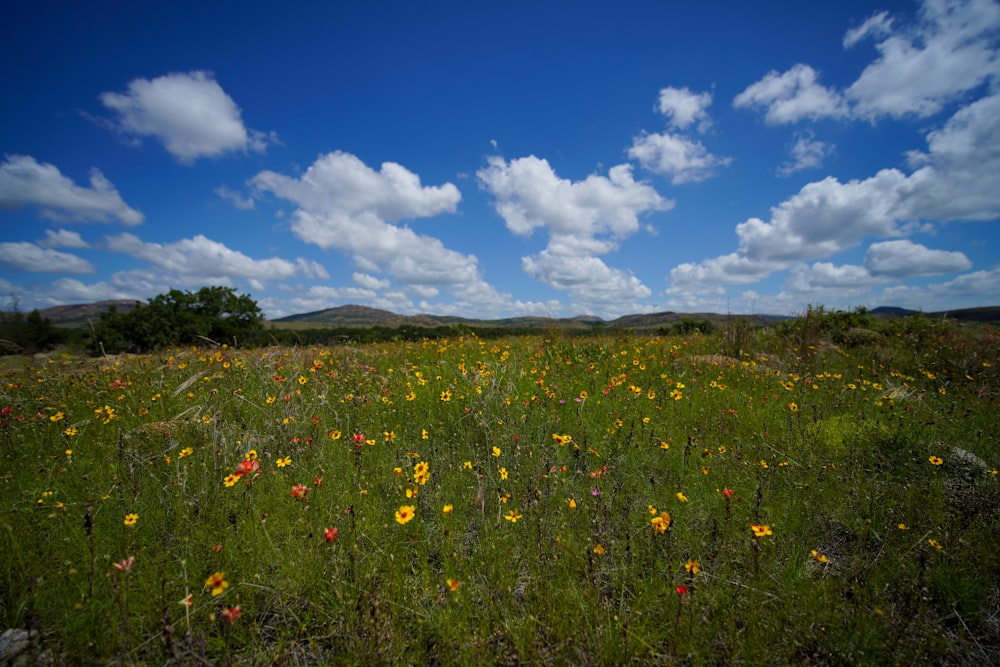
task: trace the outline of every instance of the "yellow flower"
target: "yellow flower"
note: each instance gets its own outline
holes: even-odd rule
[[[253,461],[258,459],[258,454],[255,449],[251,449],[246,453],[244,458],[249,461]]]
[[[426,484],[430,477],[429,468],[429,464],[423,460],[414,465],[414,481],[419,484],[422,485]]]
[[[499,472],[501,480],[507,480],[508,478],[508,473],[505,467],[500,467]]]
[[[204,587],[210,590],[213,597],[222,594],[229,585],[225,578],[224,572],[215,572],[207,578]]]
[[[77,435],[78,431],[78,429],[74,427],[68,427],[63,432],[65,436],[71,437]]]
[[[453,513],[453,505],[451,504],[445,504],[442,510],[444,514],[449,515]]]
[[[509,511],[507,515],[504,516],[504,518],[512,523],[516,523],[519,519],[523,517],[523,516],[516,508]]]
[[[605,551],[604,547],[599,543],[593,548],[593,553],[597,555],[602,555],[606,552]]]
[[[797,412],[799,408],[798,409],[798,405],[794,402],[790,402],[786,405],[788,409],[793,412]]]
[[[828,563],[829,561],[828,557],[818,552],[817,550],[813,549],[811,553],[812,558],[821,563]]]
[[[415,511],[415,507],[411,505],[403,505],[395,513],[395,521],[401,525],[408,523],[413,518]]]
[[[568,507],[572,510],[576,508],[577,504],[574,498],[569,498],[567,502]]]
[[[178,454],[179,459],[185,458],[191,455],[194,451],[192,447],[184,447]]]
[[[308,377],[304,376],[305,375],[300,375],[298,378],[298,382],[300,385],[304,385],[308,383],[309,381]]]
[[[287,457],[277,459],[276,464],[279,468],[290,466],[292,462],[290,456],[285,456]]]
[[[235,474],[229,474],[224,479],[224,485],[227,487],[231,487],[235,485],[238,481],[240,477]]]
[[[928,459],[930,463],[937,466],[943,464],[943,459],[937,456],[932,455]]]
[[[447,402],[451,400],[452,395],[450,390],[445,390],[440,393],[440,400],[443,402]]]
[[[679,502],[684,503],[688,501],[687,497],[682,493],[684,492],[678,492],[677,491],[676,496]]]
[[[699,561],[693,559],[689,559],[685,564],[685,570],[689,573],[693,575],[697,575],[701,571],[701,567]]]
[[[429,438],[429,434],[427,430],[428,429],[422,429],[421,434],[421,439],[426,440]]]
[[[455,580],[448,578],[450,579],[446,579],[446,583],[449,589],[449,592],[454,592],[458,591],[461,586],[461,581]]]
[[[663,533],[670,528],[672,520],[670,514],[664,511],[651,519],[651,525],[656,533]]]
[[[944,548],[943,547],[937,540],[933,539],[928,539],[928,544],[935,549],[940,551]]]
[[[471,461],[465,461],[463,464],[463,469],[466,469],[471,470],[473,466],[472,465]]]
[[[495,457],[499,457],[501,454],[501,450],[499,447],[493,446],[492,449],[492,455]]]
[[[756,538],[773,535],[773,533],[770,526],[761,524],[751,524],[751,528]]]
[[[897,527],[900,530],[907,530],[909,529],[907,525],[904,523],[899,523]]]
[[[137,513],[129,513],[125,515],[124,520],[124,525],[130,527],[134,526],[137,522],[139,517]]]
[[[54,423],[55,422],[61,421],[64,417],[64,413],[60,411],[61,412],[56,412],[56,413],[49,417],[50,421]]]

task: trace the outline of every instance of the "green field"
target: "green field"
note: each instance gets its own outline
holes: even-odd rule
[[[25,655],[31,664],[865,664],[997,664],[1000,660],[1000,446],[1000,336],[988,329],[953,329],[925,324],[888,333],[868,332],[838,346],[789,331],[729,329],[712,336],[530,336],[483,340],[472,335],[433,341],[316,347],[179,349],[151,355],[84,359],[66,356],[9,364],[0,387],[0,498],[3,504],[0,588],[2,626],[32,633]]]

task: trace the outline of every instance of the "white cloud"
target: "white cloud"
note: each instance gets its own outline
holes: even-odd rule
[[[995,303],[1000,301],[1000,267],[961,275],[947,282],[923,286],[901,285],[892,286],[882,290],[878,297],[878,302],[924,311],[980,306],[984,303]]]
[[[385,290],[389,288],[391,283],[387,280],[378,278],[364,273],[355,272],[352,277],[355,283],[364,288],[371,290]]]
[[[856,265],[835,265],[829,262],[817,262],[810,265],[800,264],[792,267],[786,286],[798,294],[814,292],[819,290],[832,291],[839,293],[849,290],[855,292],[867,289],[873,284],[879,282],[865,267]]]
[[[713,100],[710,92],[694,93],[687,88],[664,87],[660,92],[657,107],[660,113],[666,116],[671,127],[683,130],[697,122],[699,131],[704,132],[710,126],[711,122],[706,110]]]
[[[909,157],[911,165],[920,167],[908,180],[905,192],[907,216],[946,220],[992,220],[1000,217],[1000,94],[995,94],[976,101],[955,113],[942,128],[928,134],[928,152],[910,152]]]
[[[765,121],[774,124],[788,124],[800,121],[844,116],[849,112],[841,95],[833,89],[824,87],[818,83],[818,73],[809,65],[797,64],[783,73],[772,71],[759,81],[749,86],[734,99],[734,108],[766,108]]]
[[[570,295],[576,306],[595,312],[617,312],[631,300],[643,298],[652,292],[639,280],[627,272],[609,267],[596,256],[615,250],[623,239],[639,230],[639,215],[651,211],[663,211],[672,208],[673,202],[662,197],[648,184],[634,181],[630,165],[618,165],[610,169],[607,177],[594,175],[576,182],[558,177],[545,159],[529,156],[508,162],[500,157],[490,157],[487,166],[477,172],[481,185],[496,198],[495,207],[510,231],[519,235],[529,235],[536,228],[545,228],[549,235],[548,247],[537,255],[522,258],[522,267],[533,278]]]
[[[79,274],[94,273],[95,269],[91,263],[75,255],[41,247],[32,243],[24,242],[0,243],[0,264],[12,270],[42,273],[75,273]]]
[[[718,157],[708,152],[701,142],[688,139],[680,135],[667,133],[641,134],[635,138],[628,152],[628,157],[638,161],[643,168],[656,173],[670,176],[673,184],[703,181],[713,176],[716,168],[728,165],[732,160],[727,157]]]
[[[100,97],[101,103],[118,114],[117,130],[126,135],[155,137],[181,163],[188,164],[201,157],[214,157],[233,151],[263,151],[269,143],[276,143],[276,136],[247,129],[243,124],[240,109],[208,72],[195,71],[187,73],[173,73],[150,80],[139,78],[129,82],[127,93],[105,92]]]
[[[38,244],[43,247],[52,248],[75,248],[82,249],[89,248],[90,244],[83,240],[81,236],[78,232],[62,229],[54,230],[47,230],[45,239],[40,240]]]
[[[791,150],[792,160],[781,166],[778,170],[779,176],[788,176],[796,172],[820,166],[825,158],[833,151],[833,146],[829,144],[815,139],[812,133],[804,133],[798,135]]]
[[[892,25],[892,20],[887,11],[882,11],[875,14],[870,17],[858,27],[848,30],[843,39],[843,44],[844,48],[851,48],[862,39],[869,36],[882,37],[890,33]]]
[[[930,249],[925,246],[904,239],[875,243],[869,247],[863,262],[865,268],[871,275],[898,278],[938,275],[969,270],[973,265],[962,252]]]
[[[17,208],[24,206],[38,206],[43,217],[60,221],[85,221],[108,222],[114,219],[125,225],[132,226],[142,224],[143,214],[127,205],[113,186],[98,169],[91,169],[89,188],[76,185],[73,181],[61,174],[58,168],[48,163],[40,163],[30,156],[10,155],[0,165],[0,207]]]
[[[907,115],[928,116],[941,110],[945,104],[991,80],[995,81],[1000,69],[996,45],[997,30],[1000,26],[1000,6],[992,0],[925,0],[921,7],[920,22],[910,29],[891,32],[883,13],[873,17],[855,31],[848,31],[844,46],[850,46],[869,34],[884,38],[875,45],[880,55],[845,92],[854,105],[854,114],[870,120],[883,115],[898,117]]]
[[[285,279],[300,275],[310,278],[326,279],[330,276],[320,264],[300,258],[292,261],[279,258],[256,260],[202,235],[168,244],[148,243],[131,234],[124,233],[106,238],[107,248],[145,261],[173,275],[194,279],[198,278],[218,280],[222,277],[264,280]]]
[[[236,208],[242,210],[249,210],[255,208],[255,203],[252,197],[244,197],[239,192],[232,190],[225,186],[220,186],[214,189],[215,194],[221,198],[228,200]]]
[[[825,118],[853,118],[873,121],[881,117],[930,116],[942,110],[945,105],[986,84],[996,83],[1000,68],[996,39],[1000,24],[1000,5],[992,0],[923,0],[919,21],[912,25],[896,28],[887,12],[877,12],[857,27],[846,31],[843,46],[850,49],[869,36],[875,40],[878,57],[865,68],[854,82],[842,91],[821,86],[816,71],[807,64],[798,64],[783,73],[772,71],[738,95],[733,102],[736,108],[763,108],[768,123],[780,124]]]
[[[397,283],[419,294],[432,294],[432,289],[445,288],[469,308],[509,307],[509,296],[500,294],[485,282],[479,272],[477,258],[448,249],[439,239],[417,233],[407,226],[396,224],[406,219],[431,217],[455,211],[462,195],[451,182],[440,186],[423,186],[418,176],[399,164],[385,161],[376,172],[355,156],[339,151],[320,156],[299,179],[268,171],[261,172],[250,181],[256,188],[292,202],[298,206],[291,219],[291,229],[299,239],[327,250],[333,249],[348,253],[364,274],[386,273]],[[463,295],[474,292],[482,303],[469,302]]]

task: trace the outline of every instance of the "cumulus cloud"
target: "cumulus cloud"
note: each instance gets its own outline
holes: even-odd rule
[[[791,159],[778,169],[779,176],[788,176],[796,172],[821,166],[824,160],[833,150],[833,146],[829,144],[815,139],[813,133],[802,133],[797,136],[791,150]]]
[[[449,182],[439,186],[423,186],[418,176],[398,163],[384,162],[377,172],[352,154],[339,151],[320,156],[300,178],[294,178],[271,171],[262,171],[250,181],[256,189],[290,201],[298,207],[291,217],[291,230],[301,241],[349,254],[369,282],[379,279],[373,274],[388,274],[394,282],[418,295],[434,294],[436,289],[444,288],[468,307],[508,307],[510,297],[500,294],[486,283],[478,271],[478,258],[448,249],[438,238],[419,234],[401,222],[409,219],[431,217],[456,211],[461,195],[457,187]],[[469,303],[469,293],[486,301]]]
[[[804,120],[846,116],[848,110],[842,95],[833,89],[818,84],[818,73],[808,65],[799,63],[783,73],[772,70],[759,81],[749,86],[734,99],[734,108],[761,108],[765,110],[765,120],[772,124],[789,124]]]
[[[1000,69],[996,43],[1000,22],[1000,6],[992,0],[925,0],[921,5],[919,19],[912,25],[897,27],[886,11],[873,14],[860,25],[847,31],[843,40],[844,48],[853,48],[864,39],[873,38],[879,56],[864,68],[856,80],[841,91],[818,84],[818,74],[810,65],[799,63],[783,73],[772,71],[737,95],[733,102],[736,108],[764,109],[766,121],[775,125],[827,118],[849,118],[873,121],[886,116],[896,118],[907,116],[926,117],[942,111],[945,104],[997,79]]]
[[[972,264],[962,252],[937,250],[904,239],[900,240],[873,243],[868,249],[863,262],[865,268],[871,275],[898,278],[939,275],[964,271],[971,268]]]
[[[929,310],[928,304],[943,304],[932,309],[972,307],[982,305],[984,299],[988,303],[995,303],[1000,297],[1000,267],[963,274],[947,282],[923,286],[903,285],[896,285],[883,289],[877,298],[879,303],[896,305],[918,310]]]
[[[148,262],[154,266],[173,275],[196,279],[244,278],[258,280],[286,279],[297,276],[324,279],[330,277],[325,269],[317,263],[300,258],[293,261],[277,258],[256,260],[202,235],[168,244],[144,242],[135,235],[125,233],[105,238],[105,245],[109,250],[125,254]]]
[[[235,151],[264,151],[267,145],[278,141],[273,133],[267,134],[246,128],[242,120],[239,107],[214,79],[212,74],[204,71],[194,71],[187,73],[171,73],[151,80],[138,78],[130,82],[125,93],[105,92],[99,96],[104,106],[117,114],[116,129],[125,136],[154,137],[181,163],[188,164],[201,157],[214,157]]]
[[[628,152],[629,159],[637,161],[643,168],[654,173],[669,176],[674,184],[702,181],[714,176],[716,169],[729,164],[732,159],[711,154],[701,142],[677,132],[653,133],[643,132],[635,138]],[[712,123],[707,111],[712,101],[711,93],[695,93],[686,88],[665,87],[660,91],[657,108],[666,117],[670,129],[685,131],[696,124],[698,132],[705,132]]]
[[[670,210],[674,203],[661,196],[648,184],[634,180],[631,167],[625,164],[612,167],[606,177],[593,174],[578,182],[558,177],[545,159],[529,156],[508,162],[501,157],[490,157],[487,166],[477,172],[481,185],[495,197],[495,207],[511,232],[525,236],[540,228],[548,231],[549,239],[546,249],[536,255],[522,258],[522,266],[529,275],[555,289],[567,292],[578,307],[601,312],[620,311],[621,307],[652,292],[629,272],[609,267],[596,255],[606,254],[618,248],[621,241],[639,230],[639,216],[645,212]]]
[[[805,185],[799,192],[771,209],[770,220],[751,218],[737,225],[738,251],[700,262],[679,265],[670,272],[668,293],[704,292],[725,285],[752,283],[798,262],[822,259],[862,243],[866,239],[891,239],[873,245],[864,267],[873,277],[903,277],[904,272],[924,276],[970,269],[967,258],[961,253],[933,250],[905,240],[906,236],[931,224],[926,221],[989,220],[1000,219],[1000,96],[996,95],[981,99],[955,113],[942,128],[927,134],[928,151],[910,154],[911,165],[922,165],[908,175],[897,169],[885,169],[868,178],[844,183],[832,177]]]
[[[941,110],[944,104],[996,78],[1000,71],[996,44],[997,32],[1000,27],[1000,6],[992,0],[925,0],[921,7],[919,22],[914,26],[893,32],[884,12],[875,15],[845,37],[845,46],[852,46],[863,37],[874,36],[882,39],[875,44],[879,55],[845,91],[853,103],[855,115],[869,119],[885,115],[899,117],[907,115],[928,116]]]
[[[66,222],[76,221],[108,222],[115,220],[129,227],[143,223],[143,214],[125,204],[118,192],[99,170],[92,169],[90,175],[90,187],[81,187],[65,176],[52,164],[39,162],[30,156],[9,155],[0,164],[0,207],[17,208],[24,206],[38,206],[44,218]]]
[[[53,248],[76,248],[80,249],[89,248],[90,244],[83,240],[81,236],[78,232],[62,229],[57,230],[46,230],[46,238],[39,241],[38,245],[42,247]]]
[[[242,210],[249,210],[255,208],[255,201],[250,197],[245,197],[238,192],[230,189],[225,186],[220,186],[214,189],[214,193],[221,198],[227,200],[236,208]]]
[[[956,112],[942,128],[927,134],[928,150],[924,152],[915,151],[908,154],[910,164],[918,168],[908,180],[905,188],[906,214],[912,217],[947,220],[992,220],[1000,217],[1000,100],[999,93],[978,100]]]
[[[695,93],[686,88],[666,87],[660,90],[657,107],[660,113],[667,117],[669,125],[674,128],[685,130],[695,123],[698,123],[698,130],[704,132],[712,123],[706,109],[711,105],[712,96],[709,92]]]
[[[69,273],[86,274],[95,272],[94,266],[86,260],[75,255],[39,246],[28,242],[15,242],[13,243],[0,243],[0,264],[13,270],[41,273]]]
[[[713,176],[716,168],[728,165],[732,159],[711,155],[701,142],[689,139],[681,135],[668,133],[642,134],[635,138],[628,152],[628,157],[639,162],[642,167],[654,173],[670,176],[673,184],[703,181]]]

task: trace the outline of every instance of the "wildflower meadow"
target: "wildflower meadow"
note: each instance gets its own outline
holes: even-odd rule
[[[436,340],[295,347],[173,349],[146,355],[85,358],[63,355],[8,364],[0,385],[0,497],[3,504],[0,587],[0,630],[22,629],[30,664],[995,664],[1000,662],[1000,432],[1000,335],[988,328],[954,328],[867,334],[851,345],[799,340],[771,329],[687,336],[628,333],[571,336],[557,332],[486,340],[470,334]]]

